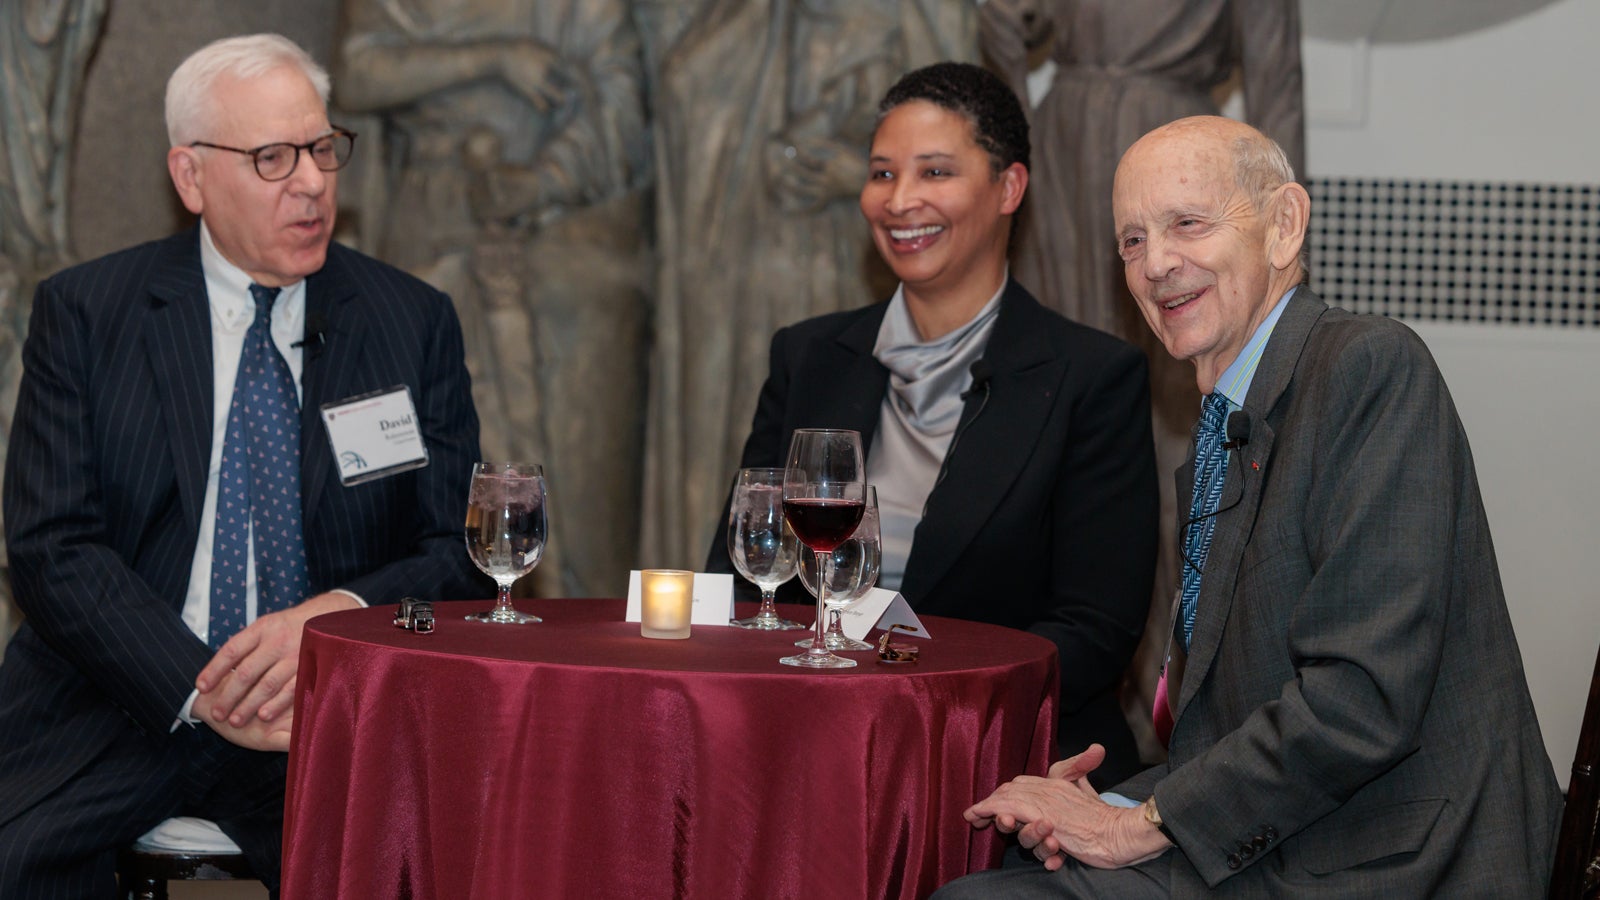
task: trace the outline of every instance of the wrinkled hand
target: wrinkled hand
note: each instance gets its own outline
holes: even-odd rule
[[[214,722],[208,720],[207,724],[223,738],[234,744],[248,749],[273,752],[288,752],[292,735],[293,713],[292,708],[287,712],[268,721],[253,716],[241,727],[236,727],[226,720]]]
[[[1021,776],[999,787],[993,794],[966,810],[964,816],[976,829],[992,825],[1002,832],[1017,833],[1019,842],[1054,872],[1065,864],[1068,855],[1094,867],[1113,868],[1134,864],[1158,855],[1171,845],[1136,809],[1113,807],[1103,801],[1086,777],[1104,761],[1105,749],[1096,743],[1080,754],[1052,765],[1048,777]]]
[[[993,824],[1000,831],[1013,834],[1027,823],[1042,818],[1039,807],[1016,807],[1007,803],[995,804],[996,799],[1004,793],[1013,800],[1020,799],[1016,792],[1007,790],[1020,782],[1031,784],[1053,781],[1075,782],[1083,780],[1103,762],[1106,752],[1101,744],[1091,744],[1085,751],[1073,757],[1059,761],[1050,767],[1047,778],[1041,779],[1035,776],[1020,776],[1012,782],[1001,786],[994,794],[965,811],[964,816],[973,827],[981,829]]]
[[[191,708],[194,717],[215,725],[226,722],[236,729],[246,728],[254,719],[269,723],[291,712],[301,639],[305,621],[316,615],[337,610],[357,608],[360,604],[344,593],[324,593],[288,609],[263,615],[229,639],[200,673],[195,683],[199,694]]]
[[[1106,754],[1105,748],[1097,743],[1093,743],[1081,753],[1053,764],[1048,771],[1047,778],[1071,781],[1078,781],[1085,778],[1103,764]]]

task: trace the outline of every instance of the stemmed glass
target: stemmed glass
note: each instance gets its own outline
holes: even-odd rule
[[[865,489],[863,457],[859,432],[845,430],[801,429],[793,433],[784,480],[783,503],[785,517],[797,538],[814,552],[820,572],[814,644],[803,653],[780,659],[783,664],[814,668],[843,668],[856,666],[856,661],[834,655],[826,647],[824,616],[832,574],[832,551],[856,530],[864,513]]]
[[[857,651],[874,649],[874,645],[851,638],[844,634],[841,623],[841,611],[863,597],[876,583],[881,568],[881,539],[876,493],[874,485],[867,485],[864,512],[860,523],[851,537],[831,551],[833,578],[829,581],[827,609],[829,621],[825,637],[825,645],[829,651]],[[817,593],[818,571],[813,559],[801,562],[799,573],[803,584],[813,594]],[[815,639],[810,637],[796,642],[796,646],[809,648]]]
[[[807,627],[779,616],[775,606],[775,590],[796,573],[797,541],[785,521],[782,507],[784,472],[783,468],[744,468],[737,473],[733,487],[727,538],[729,553],[736,571],[760,588],[762,597],[760,609],[754,617],[732,620],[731,624],[756,630],[792,630]]]
[[[536,568],[545,547],[547,526],[545,484],[541,466],[534,464],[479,462],[474,466],[469,494],[465,528],[467,550],[475,565],[498,584],[496,606],[488,612],[466,616],[468,620],[505,624],[538,623],[539,617],[513,609],[510,593],[512,583]]]

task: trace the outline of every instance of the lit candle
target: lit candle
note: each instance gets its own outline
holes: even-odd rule
[[[678,570],[642,570],[641,575],[641,632],[644,637],[667,639],[681,639],[690,637],[693,572]]]

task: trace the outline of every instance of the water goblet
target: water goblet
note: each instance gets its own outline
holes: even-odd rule
[[[497,583],[498,593],[495,607],[487,612],[466,616],[468,620],[501,624],[540,623],[539,617],[514,610],[509,590],[516,580],[532,571],[540,560],[545,546],[547,526],[545,485],[541,466],[534,464],[481,462],[475,464],[470,485],[465,528],[466,545],[470,557],[477,567]]]
[[[739,471],[734,482],[727,537],[729,553],[736,571],[761,589],[761,607],[755,616],[731,621],[732,625],[759,630],[793,630],[807,627],[782,617],[775,610],[775,589],[795,574],[798,552],[797,541],[785,521],[782,507],[784,468],[746,468]]]
[[[859,432],[833,429],[800,429],[793,433],[784,479],[783,504],[785,517],[797,538],[814,553],[819,569],[817,613],[814,644],[801,654],[780,659],[783,664],[811,668],[845,668],[857,666],[855,660],[834,655],[826,646],[824,615],[832,572],[832,551],[856,530],[864,513],[865,497],[864,465]]]

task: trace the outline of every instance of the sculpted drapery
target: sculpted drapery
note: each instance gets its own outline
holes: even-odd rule
[[[71,256],[67,217],[67,179],[76,113],[85,69],[100,33],[107,0],[8,0],[0,5],[0,135],[0,464],[2,468],[22,369],[21,352],[33,283],[68,263]],[[0,577],[0,651],[17,624],[9,596],[9,581]],[[6,549],[0,540],[0,568],[6,564]]]
[[[623,0],[346,0],[346,34],[335,77],[336,101],[345,109],[379,114],[387,137],[378,148],[389,171],[386,208],[364,210],[365,219],[381,228],[378,255],[423,277],[453,297],[463,324],[485,457],[543,463],[549,485],[552,539],[536,577],[542,592],[574,596],[611,595],[623,591],[636,547],[648,313],[645,187],[651,174],[638,41]]]
[[[652,361],[641,560],[650,565],[696,565],[718,522],[765,369],[769,341],[776,328],[820,313],[863,305],[893,287],[873,274],[878,264],[857,204],[879,97],[901,73],[939,59],[971,58],[976,12],[970,0],[711,0],[694,6],[651,0],[636,7],[655,82],[658,259],[656,337]]]

